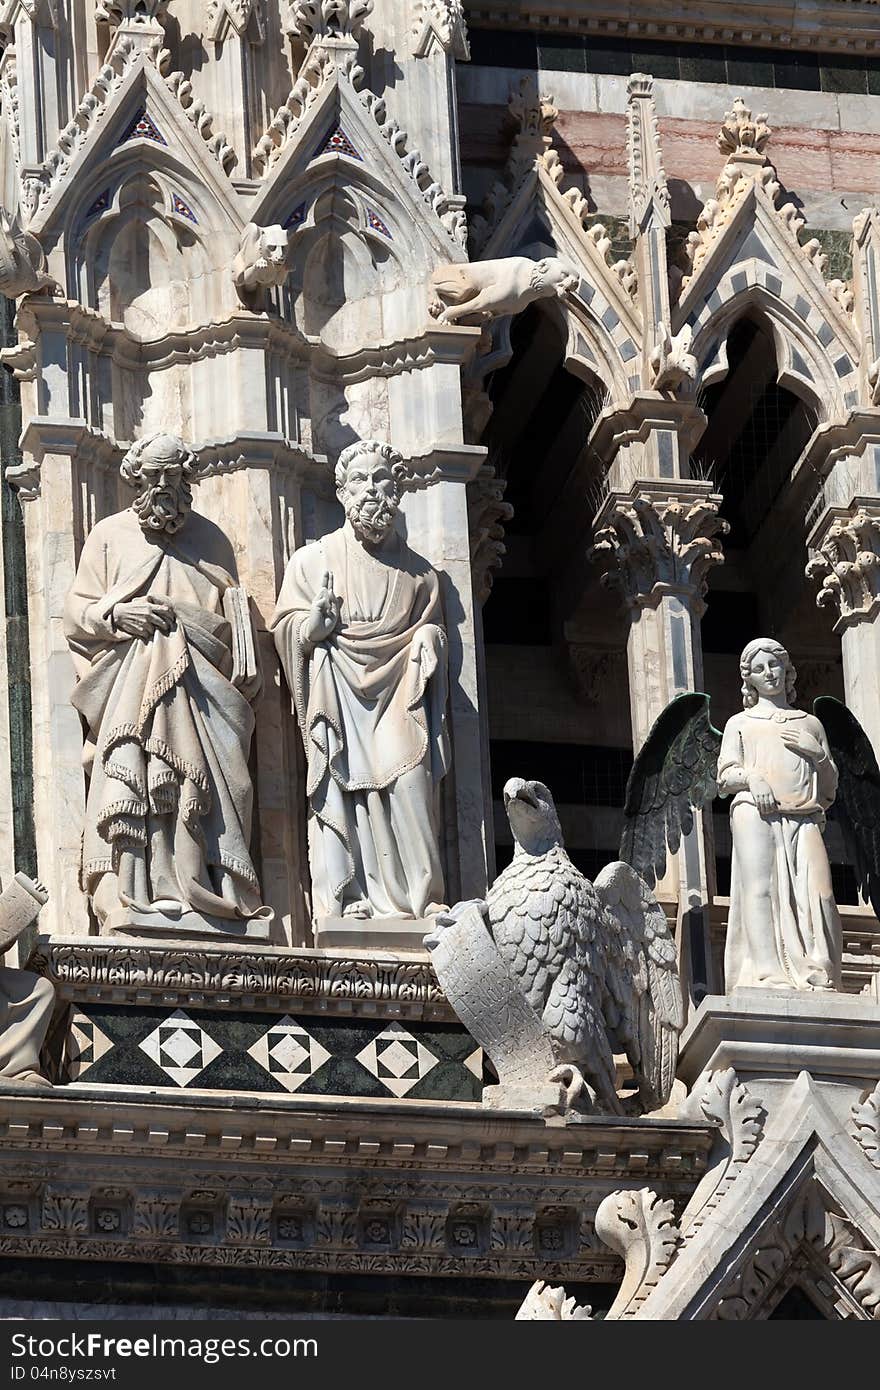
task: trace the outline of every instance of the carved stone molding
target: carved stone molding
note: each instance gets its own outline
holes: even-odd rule
[[[710,484],[639,481],[627,493],[609,492],[594,523],[594,542],[590,554],[592,559],[606,558],[614,565],[602,581],[619,587],[631,610],[655,606],[665,594],[680,596],[699,618],[704,612],[710,566],[724,561],[720,538],[730,529],[719,513],[722,497],[712,491]]]
[[[814,1252],[827,1267],[825,1302],[831,1302],[839,1316],[855,1316],[871,1320],[880,1320],[880,1254],[868,1246],[855,1225],[841,1214],[828,1209],[818,1184],[809,1181],[784,1212],[763,1230],[754,1247],[726,1285],[710,1318],[717,1320],[753,1319],[774,1305],[776,1292],[787,1269],[796,1260],[801,1249]],[[799,1272],[801,1280],[809,1285],[816,1284],[816,1273],[808,1262]],[[833,1283],[846,1300],[843,1308],[834,1296]]]
[[[100,1001],[116,1004],[142,1004],[159,999],[170,1005],[208,1005],[219,1009],[285,1011],[294,1003],[310,1012],[376,1015],[383,1010],[396,1017],[450,1020],[454,1018],[428,961],[364,955],[358,958],[300,949],[254,949],[186,944],[122,944],[101,937],[78,941],[57,940],[41,947],[36,966],[52,981],[60,998],[77,1002]]]
[[[511,520],[514,514],[512,505],[503,499],[507,481],[496,477],[494,467],[486,463],[468,486],[468,510],[472,577],[474,597],[481,605],[488,598],[493,582],[493,571],[501,566],[506,549],[504,544],[505,524]]]
[[[808,561],[806,575],[820,584],[816,600],[819,607],[831,607],[837,611],[836,631],[866,619],[874,618],[880,599],[880,505],[868,499],[855,498],[848,509],[832,508],[827,511],[820,526],[809,539],[809,548],[818,552]]]
[[[508,112],[516,132],[502,175],[491,186],[484,199],[481,212],[471,218],[470,234],[473,246],[477,251],[485,245],[535,165],[551,147],[554,124],[558,115],[552,96],[540,93],[536,77],[532,73],[521,77],[519,87],[509,93]]]
[[[35,1098],[6,1093],[0,1125],[0,1254],[340,1271],[486,1277],[618,1280],[621,1270],[617,1256],[603,1246],[595,1230],[595,1213],[602,1199],[636,1170],[662,1194],[662,1206],[682,1202],[702,1171],[710,1137],[707,1127],[654,1123],[650,1128],[627,1122],[547,1127],[537,1115],[488,1117],[480,1106],[422,1104],[416,1111],[384,1102],[260,1103],[218,1106],[209,1094],[133,1103],[129,1092],[67,1087]]]

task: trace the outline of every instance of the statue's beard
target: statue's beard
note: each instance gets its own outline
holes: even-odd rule
[[[384,497],[368,498],[361,501],[350,500],[345,507],[346,514],[356,534],[371,543],[376,544],[384,540],[392,528],[398,509],[397,502]]]
[[[162,532],[172,535],[181,529],[190,510],[192,499],[192,490],[185,481],[173,487],[159,485],[148,487],[138,495],[133,504],[133,508],[144,530]]]

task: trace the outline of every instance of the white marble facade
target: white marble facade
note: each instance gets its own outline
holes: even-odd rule
[[[493,868],[485,662],[480,609],[503,551],[507,505],[480,438],[490,410],[488,374],[510,359],[512,322],[536,301],[564,336],[566,369],[601,383],[604,404],[590,428],[588,455],[603,465],[601,494],[571,484],[571,523],[591,531],[591,556],[623,596],[632,746],[637,749],[670,697],[704,683],[700,629],[710,572],[725,561],[721,495],[691,461],[706,420],[699,402],[725,369],[725,339],[738,312],[760,313],[775,335],[783,380],[799,383],[817,415],[808,468],[829,481],[805,517],[822,604],[839,606],[846,697],[870,734],[878,720],[870,682],[876,601],[865,550],[873,533],[877,216],[870,208],[855,221],[853,285],[831,278],[818,243],[799,241],[803,220],[770,163],[770,126],[740,98],[730,99],[718,139],[717,177],[673,275],[663,270],[672,209],[652,79],[633,73],[617,106],[626,119],[630,255],[620,260],[554,144],[555,103],[524,80],[511,94],[509,158],[480,212],[466,219],[455,81],[469,55],[464,12],[457,0],[386,3],[114,3],[69,13],[8,2],[2,7],[4,108],[2,284],[17,303],[16,340],[2,350],[22,396],[21,462],[6,470],[23,506],[29,614],[36,856],[51,896],[39,926],[53,941],[94,934],[108,915],[81,874],[92,736],[71,700],[74,672],[65,632],[65,601],[103,535],[122,538],[132,494],[118,470],[132,445],[165,432],[191,451],[194,511],[225,536],[235,577],[249,604],[263,685],[245,758],[254,816],[243,807],[238,862],[251,861],[248,905],[235,908],[276,946],[312,946],[320,923],[346,921],[337,944],[418,944],[377,925],[422,920],[441,906],[485,894]],[[302,742],[293,667],[271,626],[285,574],[310,571],[344,520],[334,472],[344,450],[364,439],[388,446],[402,462],[397,536],[438,583],[422,715],[432,756],[397,760],[427,783],[409,807],[422,839],[423,883],[379,884],[372,905],[357,876],[382,878],[355,853],[360,869],[316,884],[314,759]],[[713,886],[711,838],[700,821],[660,887],[665,902],[704,913],[707,955]],[[12,823],[0,824],[0,868],[7,874],[16,860]],[[15,773],[8,739],[0,763],[6,789]],[[840,565],[849,544],[864,582]],[[193,65],[196,37],[210,58]]]

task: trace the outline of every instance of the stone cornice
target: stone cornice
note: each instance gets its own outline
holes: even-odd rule
[[[487,4],[480,0],[464,0],[469,28],[491,27],[577,33],[619,38],[695,42],[710,42],[775,47],[785,50],[809,49],[872,52],[880,51],[880,15],[873,0],[825,0],[814,6],[792,0],[769,7],[760,0],[743,0],[733,12],[727,0],[677,0],[673,5],[660,0],[625,0],[619,5],[610,0],[543,0],[539,6],[528,0],[509,0],[505,3]]]
[[[0,1254],[181,1264],[473,1277],[619,1279],[620,1263],[595,1235],[596,1208],[612,1190],[646,1182],[681,1207],[705,1173],[714,1127],[702,1122],[590,1118],[548,1123],[536,1114],[488,1111],[471,1104],[218,1096],[214,1092],[139,1094],[131,1090],[72,1085],[41,1093],[0,1087]]]
[[[656,391],[633,395],[629,400],[607,406],[597,418],[589,438],[589,449],[609,465],[619,450],[635,442],[644,443],[655,429],[672,429],[681,434],[684,448],[689,452],[693,451],[706,426],[706,417],[696,403],[669,399]]]

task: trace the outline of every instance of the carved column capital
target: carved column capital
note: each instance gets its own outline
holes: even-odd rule
[[[873,617],[880,606],[880,501],[854,497],[848,508],[829,508],[808,541],[809,549],[815,552],[806,567],[806,575],[820,584],[816,599],[818,607],[834,607],[838,612],[835,631]]]
[[[728,524],[719,514],[722,497],[712,491],[711,484],[692,481],[681,483],[643,480],[635,483],[628,493],[610,492],[596,517],[590,559],[610,559],[611,567],[602,582],[619,586],[631,611],[656,606],[664,595],[677,595],[691,607],[696,617],[703,616],[709,569],[724,559],[720,538],[728,532]]]

